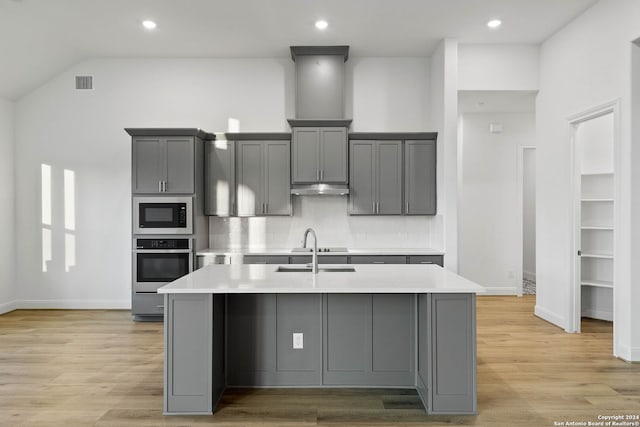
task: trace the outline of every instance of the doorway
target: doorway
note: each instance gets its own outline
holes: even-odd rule
[[[617,190],[616,181],[616,125],[618,102],[613,102],[570,118],[573,156],[573,254],[574,264],[571,291],[571,332],[580,332],[582,317],[613,321],[615,306],[614,302],[615,282],[615,205]]]
[[[520,168],[521,172],[520,181],[521,192],[522,226],[522,288],[521,295],[536,295],[536,151],[534,146],[522,146],[520,152]]]

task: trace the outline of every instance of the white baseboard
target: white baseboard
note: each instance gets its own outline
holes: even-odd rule
[[[614,345],[614,355],[619,358],[627,362],[640,362],[640,347],[630,347],[622,345]]]
[[[536,276],[535,272],[523,271],[523,278],[527,280],[532,282],[536,282]]]
[[[477,294],[480,296],[483,295],[518,295],[520,289],[514,286],[512,287],[502,287],[498,286],[494,287],[489,287],[485,286],[486,292],[481,294]]]
[[[6,303],[0,304],[0,315],[14,311],[16,308],[16,301],[11,301]]]
[[[610,311],[606,311],[583,308],[581,311],[581,316],[596,319],[608,321],[613,321],[613,313]]]
[[[15,301],[15,309],[88,309],[131,309],[131,299],[123,300],[57,300],[25,300]]]
[[[565,329],[565,321],[564,317],[563,317],[543,308],[537,305],[536,305],[534,309],[534,314],[538,317],[561,328]]]

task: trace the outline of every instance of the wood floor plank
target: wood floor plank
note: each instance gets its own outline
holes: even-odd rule
[[[612,323],[584,319],[581,334],[570,334],[532,315],[536,297],[490,297],[477,299],[478,339],[478,414],[474,416],[428,416],[421,407],[415,391],[398,389],[230,389],[224,394],[218,411],[212,416],[163,416],[162,411],[163,323],[135,323],[127,311],[91,310],[19,310],[0,316],[0,426],[181,426],[338,426],[440,426],[463,425],[490,426],[551,426],[557,421],[596,421],[599,414],[640,414],[640,364],[629,364],[612,357]]]

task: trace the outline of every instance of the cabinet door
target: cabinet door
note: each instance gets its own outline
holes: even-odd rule
[[[264,173],[263,166],[263,143],[256,141],[243,141],[238,142],[237,157],[237,212],[238,216],[249,216],[262,215],[264,211],[263,186]]]
[[[402,214],[402,145],[401,141],[378,141],[377,146],[377,200],[376,213],[379,215],[397,215]]]
[[[319,171],[319,129],[312,127],[306,128],[293,128],[293,172],[292,183],[311,183],[318,182],[320,178]]]
[[[264,199],[265,207],[264,214],[269,215],[291,215],[292,211],[291,195],[290,190],[290,142],[282,141],[264,143],[264,158],[265,184]]]
[[[350,185],[349,202],[349,214],[353,215],[370,214],[375,214],[376,193],[375,182],[375,163],[376,165],[375,145],[375,141],[350,141],[350,168],[349,173],[350,177],[349,181]]]
[[[173,137],[165,139],[166,147],[166,182],[164,192],[171,194],[191,194],[195,192],[195,188],[194,183],[195,173],[194,169],[195,165],[195,152],[194,139],[191,137]]]
[[[132,184],[132,191],[134,194],[151,193],[158,193],[162,191],[161,186],[164,179],[165,161],[164,151],[165,147],[164,141],[158,137],[139,137],[132,140],[132,159],[133,163]]]
[[[347,130],[343,127],[333,127],[329,128],[320,128],[320,147],[319,151],[320,155],[320,181],[327,183],[347,183],[348,179],[347,168]]]
[[[230,141],[207,141],[205,148],[205,214],[217,216],[232,216],[235,212],[235,157],[234,142]]]
[[[424,141],[410,140],[405,142],[405,201],[404,214],[411,214],[436,215],[436,145],[435,141]]]

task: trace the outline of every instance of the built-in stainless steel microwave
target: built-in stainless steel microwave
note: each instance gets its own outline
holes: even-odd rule
[[[193,222],[192,197],[133,197],[133,234],[193,234]]]

